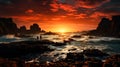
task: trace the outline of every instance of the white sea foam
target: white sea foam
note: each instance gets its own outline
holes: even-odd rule
[[[0,39],[0,43],[5,43],[16,42],[29,40],[27,38],[23,38],[17,37],[13,35],[3,35],[5,36],[1,36]]]
[[[71,38],[71,37],[75,35],[75,33],[72,33],[72,34],[68,36],[68,35],[61,36],[57,35],[44,35],[43,34],[42,39],[52,40],[50,41],[58,42],[62,42],[66,39],[67,40],[70,42],[66,44],[68,45],[59,46],[55,46],[51,45],[48,46],[52,49],[56,49],[54,51],[43,53],[42,55],[38,55],[36,58],[37,60],[35,61],[50,61],[54,60],[52,61],[57,61],[61,59],[64,59],[65,58],[67,53],[72,52],[81,52],[86,49],[98,49],[102,51],[104,51],[108,53],[120,53],[120,38],[104,37],[89,36],[81,35],[82,36],[82,37],[75,38]],[[4,36],[0,37],[0,41],[1,43],[6,42],[13,42],[17,41],[32,40],[29,38],[22,38],[16,37],[13,35],[6,35],[8,36]],[[32,37],[32,38],[36,39],[37,36],[39,36],[39,34]],[[69,38],[74,39],[71,41],[69,41],[69,39]],[[80,35],[80,34],[77,33],[77,35]]]

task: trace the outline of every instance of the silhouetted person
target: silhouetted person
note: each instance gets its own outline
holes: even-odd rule
[[[42,37],[40,34],[40,39],[41,41]]]
[[[37,36],[37,40],[39,40],[39,36]]]

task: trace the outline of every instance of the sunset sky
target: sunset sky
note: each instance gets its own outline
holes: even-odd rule
[[[95,29],[100,21],[101,18],[104,17],[111,17],[111,15],[120,15],[120,0],[0,0],[0,17],[10,17],[14,18],[14,22],[16,23],[18,27],[25,25],[27,28],[34,23],[40,24],[38,25],[43,29],[47,31],[52,31],[56,32],[63,31],[63,30],[68,32],[75,31],[81,31],[86,30]]]

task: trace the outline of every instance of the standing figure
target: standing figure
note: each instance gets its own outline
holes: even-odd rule
[[[37,36],[37,40],[39,40],[39,36]]]
[[[40,34],[40,40],[42,40],[42,36]]]

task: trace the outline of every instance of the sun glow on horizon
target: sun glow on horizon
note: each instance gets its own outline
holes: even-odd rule
[[[66,29],[59,29],[58,32],[63,33],[68,32]]]
[[[66,32],[71,32],[71,30],[70,25],[66,24],[62,24],[58,23],[59,24],[54,24],[51,28],[50,30],[53,32],[65,33]]]
[[[61,27],[57,28],[53,31],[62,33],[69,32],[70,32],[69,28],[65,27]]]

